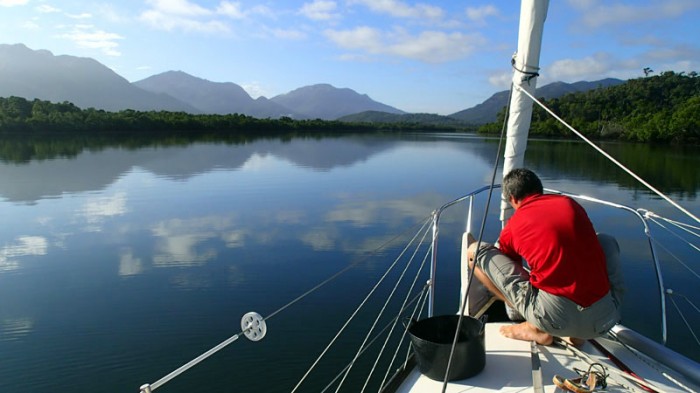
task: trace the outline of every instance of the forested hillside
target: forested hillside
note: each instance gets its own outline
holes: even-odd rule
[[[81,109],[69,102],[55,103],[36,99],[32,101],[17,97],[0,98],[0,135],[42,135],[59,133],[84,136],[99,135],[104,132],[129,133],[133,135],[165,135],[184,132],[223,135],[266,135],[302,131],[347,132],[385,130],[417,130],[422,129],[445,130],[448,124],[428,126],[409,121],[378,123],[327,121],[320,120],[258,119],[243,115],[194,115],[181,112],[144,112],[129,110],[110,112],[94,109]],[[585,135],[593,139],[616,139],[643,142],[700,144],[700,79],[696,72],[686,73],[665,72],[659,75],[630,80],[620,85],[571,94],[543,101],[547,106]],[[572,137],[571,132],[535,105],[530,133],[537,136],[560,137]],[[504,110],[497,121],[480,127],[479,133],[499,133],[505,114]]]
[[[630,80],[622,85],[591,90],[587,92],[570,94],[557,99],[543,100],[544,104],[579,131],[588,137],[595,139],[616,139],[643,142],[678,143],[700,143],[700,78],[696,72],[686,73],[665,72],[659,75]],[[571,132],[535,104],[530,134],[542,136],[572,136]],[[499,132],[506,112],[502,110],[497,121],[479,128],[479,132],[488,133]]]

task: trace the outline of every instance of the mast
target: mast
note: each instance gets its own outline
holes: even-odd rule
[[[511,169],[523,167],[524,159],[532,113],[533,102],[519,88],[526,90],[534,96],[539,68],[540,53],[544,22],[546,18],[549,0],[522,0],[519,29],[518,48],[512,59],[513,69],[513,89],[510,102],[510,109],[507,126],[507,135],[504,159],[503,175],[507,174]],[[513,212],[507,200],[501,200],[501,220],[504,225]]]

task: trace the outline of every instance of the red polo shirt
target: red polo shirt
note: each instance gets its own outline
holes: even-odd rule
[[[531,270],[530,281],[534,287],[552,294],[565,297],[584,307],[590,306],[605,295],[610,290],[604,253],[597,239],[596,233],[583,207],[571,198],[562,195],[540,194],[526,197],[501,232],[499,239],[500,250],[515,261],[526,260]]]

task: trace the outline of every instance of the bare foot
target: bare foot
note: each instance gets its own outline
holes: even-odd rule
[[[587,340],[575,337],[563,337],[562,339],[573,346],[577,348],[581,348]]]
[[[503,326],[500,329],[501,334],[509,338],[526,341],[534,341],[541,345],[550,345],[553,341],[553,336],[545,332],[540,330],[533,325],[526,321],[518,324]]]

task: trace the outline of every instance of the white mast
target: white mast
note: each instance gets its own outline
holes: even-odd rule
[[[511,169],[523,167],[525,153],[532,112],[533,101],[517,88],[525,89],[534,96],[536,87],[544,22],[546,18],[549,0],[522,0],[521,7],[518,46],[517,52],[513,57],[513,77],[512,82],[514,86],[510,102],[510,109],[507,127],[507,137],[504,158],[503,175],[507,174]],[[501,200],[501,221],[505,222],[512,215],[512,209],[506,200]]]

